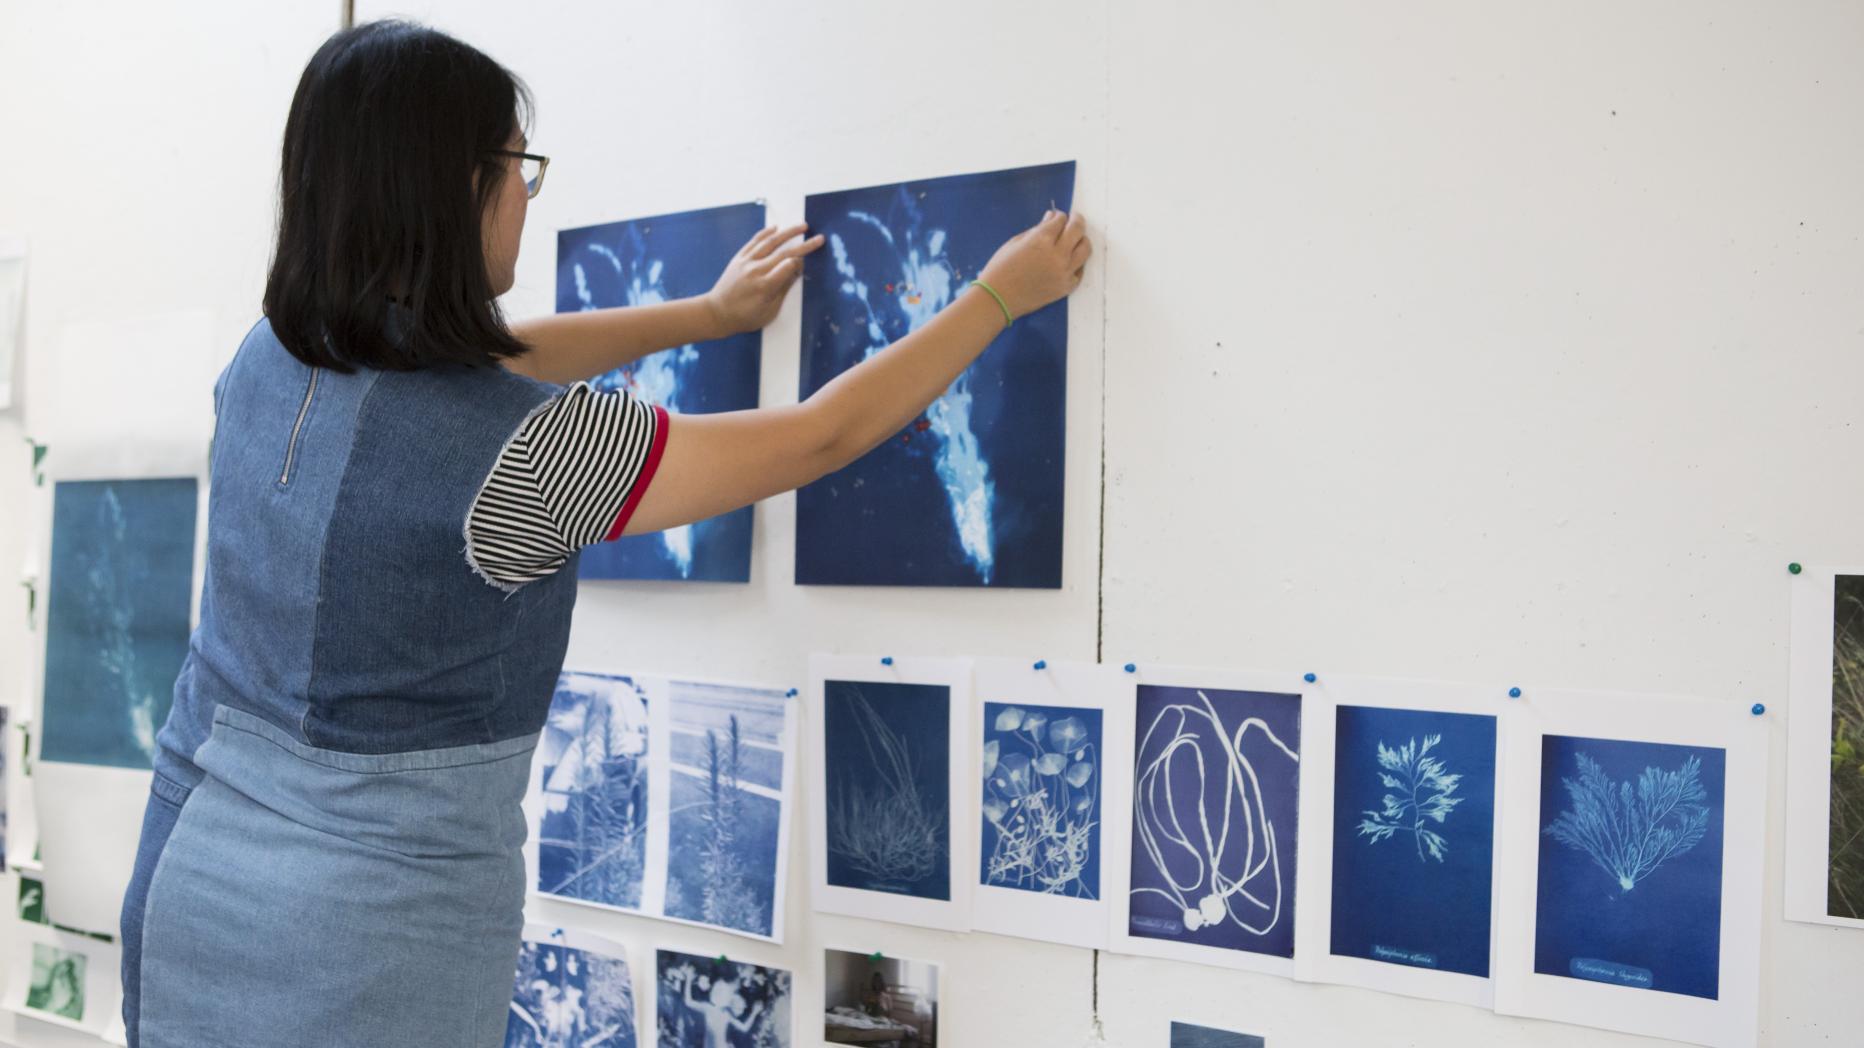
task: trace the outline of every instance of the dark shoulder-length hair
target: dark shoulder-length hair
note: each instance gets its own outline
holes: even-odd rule
[[[440,364],[489,365],[527,349],[508,329],[493,295],[482,242],[484,214],[506,175],[509,159],[495,152],[528,125],[533,105],[526,85],[488,55],[444,33],[404,21],[380,20],[337,32],[315,52],[297,86],[284,131],[277,240],[262,305],[276,335],[289,352],[307,364],[347,372],[359,367],[406,371]],[[393,338],[387,323],[391,297],[407,308]]]

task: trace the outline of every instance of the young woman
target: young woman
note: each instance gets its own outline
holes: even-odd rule
[[[582,381],[660,349],[760,328],[773,317],[818,239],[798,227],[765,230],[745,245],[704,297],[504,324],[494,300],[511,287],[527,201],[542,185],[543,159],[526,156],[527,96],[513,76],[482,53],[430,29],[387,21],[340,32],[318,50],[301,78],[284,131],[278,239],[260,320],[216,385],[207,564],[201,614],[160,741],[137,862],[122,914],[125,1013],[131,1044],[149,1048],[471,1047],[501,1044],[523,917],[522,793],[565,650],[581,546],[700,520],[812,481],[849,463],[917,417],[1009,322],[1073,291],[1091,251],[1080,218],[1053,213],[1000,248],[972,287],[932,321],[799,404],[697,417],[673,416],[623,395],[595,392]]]

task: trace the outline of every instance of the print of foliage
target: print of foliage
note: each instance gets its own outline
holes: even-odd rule
[[[845,857],[853,868],[875,879],[877,887],[909,885],[933,873],[942,858],[946,811],[944,798],[932,799],[921,796],[913,757],[905,740],[888,725],[857,690],[849,692],[846,707],[859,732],[877,780],[870,785],[844,786],[833,799],[830,811],[830,850]]]
[[[1584,753],[1577,754],[1579,779],[1561,778],[1572,805],[1543,831],[1565,845],[1585,852],[1627,892],[1662,864],[1691,850],[1705,835],[1711,812],[1702,802],[1708,797],[1699,780],[1700,759],[1692,755],[1675,772],[1647,766],[1637,780],[1635,793],[1631,782],[1615,783],[1599,764]]]
[[[1010,706],[1000,711],[990,729],[1003,737],[985,743],[982,811],[995,836],[986,865],[987,884],[1094,899],[1098,891],[1085,880],[1095,831],[1099,824],[1097,755],[1082,719],[1068,716],[1051,722],[1047,713]],[[1026,747],[1030,752],[1001,752],[1006,741]]]
[[[1441,863],[1449,845],[1444,837],[1425,825],[1431,821],[1441,826],[1462,798],[1452,796],[1462,778],[1461,774],[1447,774],[1442,759],[1426,755],[1441,742],[1441,734],[1426,736],[1420,747],[1415,737],[1399,748],[1388,748],[1381,740],[1376,746],[1382,786],[1395,792],[1382,796],[1382,811],[1366,810],[1357,830],[1373,844],[1403,832],[1413,834],[1420,862],[1428,855]]]
[[[1864,920],[1864,576],[1840,576],[1836,579],[1832,684],[1832,727],[1830,780],[1828,914]]]
[[[611,703],[599,694],[588,698],[585,724],[576,744],[582,748],[580,759],[593,765],[599,774],[570,797],[567,809],[581,867],[561,884],[545,889],[551,892],[624,905],[638,905],[645,861],[646,811],[638,801],[646,780],[646,765],[631,753],[615,753]]]
[[[628,967],[623,959],[543,943],[525,942],[521,948],[504,1048],[630,1048],[634,1043],[634,1001]]]
[[[743,795],[738,783],[741,769],[741,730],[736,714],[729,717],[728,741],[721,746],[718,731],[707,730],[707,802],[702,817],[705,833],[700,859],[701,905],[704,921],[718,926],[742,929],[767,928],[768,924],[746,878],[743,861],[736,848]]]

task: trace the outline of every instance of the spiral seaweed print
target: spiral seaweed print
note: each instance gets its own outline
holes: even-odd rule
[[[1288,957],[1292,956],[1300,712],[1299,695],[1143,686],[1139,687],[1129,934]]]

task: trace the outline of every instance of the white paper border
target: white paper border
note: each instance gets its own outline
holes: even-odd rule
[[[1109,706],[1131,705],[1134,688],[1132,678],[1115,667],[1080,662],[1045,662],[1044,669],[1034,669],[1037,660],[982,658],[975,661],[973,688],[977,699],[968,775],[981,795],[982,745],[987,703],[1004,703],[1027,707],[1092,709],[1101,711],[1102,742],[1097,769],[1101,827],[1099,899],[1088,900],[987,885],[981,880],[982,816],[977,804],[968,811],[967,832],[973,835],[980,851],[980,862],[971,866],[974,930],[1086,948],[1105,948],[1109,923],[1106,867],[1109,856],[1106,846],[1109,822],[1131,818],[1130,773],[1109,774]]]
[[[1757,1041],[1762,875],[1765,852],[1767,723],[1741,703],[1672,696],[1530,689],[1509,723],[1509,764],[1501,801],[1511,812],[1496,846],[1504,857],[1497,901],[1498,921],[1495,962],[1495,1011],[1725,1048],[1754,1045]],[[1541,739],[1548,734],[1716,748],[1725,751],[1721,923],[1717,1001],[1534,972],[1535,913],[1540,832]]]
[[[1313,685],[1303,713],[1302,759],[1314,766],[1314,778],[1303,780],[1296,920],[1297,977],[1305,981],[1332,983],[1485,1008],[1491,1007],[1496,960],[1495,935],[1502,849],[1502,787],[1505,780],[1505,721],[1516,700],[1509,700],[1506,689],[1464,683],[1329,675]],[[1495,718],[1495,764],[1490,911],[1490,974],[1489,978],[1331,954],[1332,884],[1337,715],[1340,706],[1482,715]],[[1308,734],[1308,718],[1325,721],[1326,730]],[[1302,905],[1303,900],[1325,904]]]
[[[1129,795],[1134,766],[1137,685],[1202,688],[1301,695],[1300,769],[1298,776],[1296,863],[1293,879],[1295,895],[1295,957],[1300,957],[1299,919],[1301,907],[1310,904],[1301,891],[1302,869],[1315,828],[1305,816],[1305,797],[1316,787],[1317,767],[1306,757],[1314,732],[1331,732],[1331,724],[1317,724],[1309,700],[1316,685],[1305,682],[1301,673],[1242,670],[1212,667],[1139,665],[1131,676],[1134,684],[1130,700],[1109,711],[1107,728],[1109,773],[1126,776]],[[1125,818],[1107,820],[1102,853],[1112,858],[1103,865],[1103,885],[1110,904],[1108,949],[1119,953],[1183,961],[1294,978],[1296,959],[1130,935],[1128,931],[1132,805],[1127,803]]]
[[[977,806],[970,778],[979,744],[972,737],[972,662],[962,658],[896,657],[884,665],[882,656],[815,655],[811,655],[808,715],[812,765],[811,802],[812,904],[816,911],[952,931],[970,930],[971,883],[975,880],[977,838],[962,817]],[[938,685],[949,689],[949,740],[948,810],[951,814],[949,883],[951,900],[943,901],[831,885],[827,883],[826,768],[824,738],[824,687],[827,680]]]
[[[1789,698],[1786,751],[1784,915],[1787,920],[1864,929],[1864,920],[1829,914],[1831,735],[1835,586],[1838,575],[1864,576],[1864,568],[1807,567],[1792,581]]]

